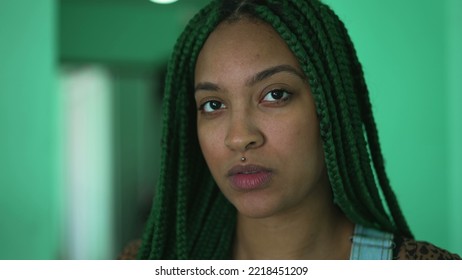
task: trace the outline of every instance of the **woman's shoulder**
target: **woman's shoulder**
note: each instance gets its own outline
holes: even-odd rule
[[[403,237],[395,238],[395,242],[396,246],[394,250],[394,259],[397,260],[461,260],[461,257],[459,255],[451,253],[448,251],[428,242],[421,241],[417,241],[413,239]],[[138,252],[141,246],[141,239],[135,240],[127,244],[121,253],[118,257],[119,260],[136,260],[137,258]]]
[[[141,246],[141,244],[142,242],[140,238],[139,240],[134,240],[127,244],[119,255],[118,258],[120,260],[136,260],[137,258],[138,252]]]
[[[394,254],[394,259],[399,260],[460,260],[461,257],[446,250],[436,246],[428,242],[421,241],[417,241],[409,238],[402,237],[400,238],[396,238],[395,241],[396,246]]]

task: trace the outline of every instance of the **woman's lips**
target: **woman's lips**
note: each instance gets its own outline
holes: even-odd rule
[[[257,165],[237,165],[228,171],[228,176],[233,187],[238,190],[245,191],[249,191],[261,188],[265,186],[270,180],[273,174],[271,170]]]

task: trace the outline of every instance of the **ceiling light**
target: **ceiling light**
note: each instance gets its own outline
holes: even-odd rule
[[[178,0],[149,0],[152,2],[159,4],[170,4],[175,2]]]

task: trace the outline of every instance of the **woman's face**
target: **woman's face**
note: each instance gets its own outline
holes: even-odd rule
[[[315,106],[310,89],[297,60],[286,44],[269,25],[243,19],[232,23],[222,23],[209,37],[199,55],[195,70],[195,99],[198,110],[197,117],[197,130],[201,148],[209,168],[221,191],[243,216],[258,218],[268,217],[284,212],[311,207],[318,203],[324,203],[330,193],[325,167],[323,150],[319,132],[319,126]]]

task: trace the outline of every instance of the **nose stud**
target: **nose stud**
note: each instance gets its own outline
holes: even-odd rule
[[[243,162],[247,159],[245,157],[241,157],[241,162]]]

